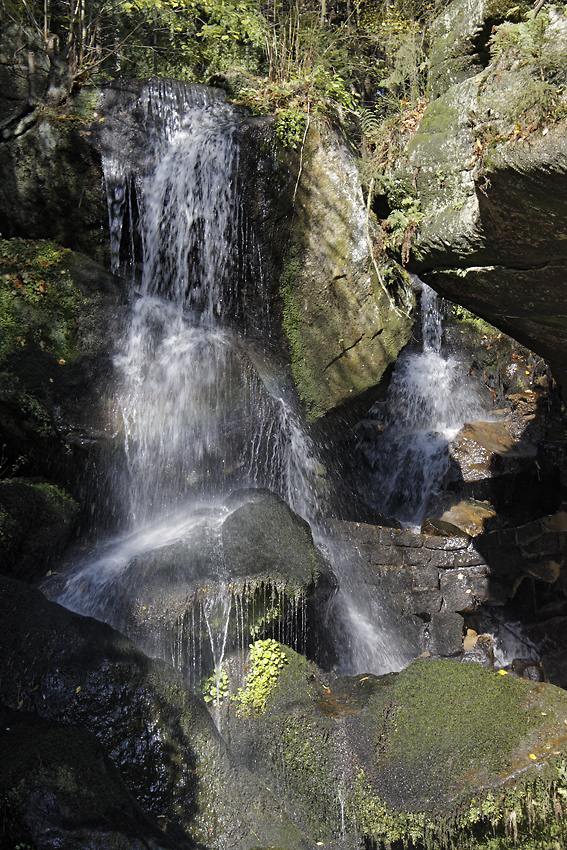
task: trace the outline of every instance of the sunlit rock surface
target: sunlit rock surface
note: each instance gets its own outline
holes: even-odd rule
[[[386,845],[399,840],[404,846],[454,847],[507,847],[511,821],[519,845],[564,839],[565,824],[556,805],[564,784],[563,755],[567,741],[566,723],[567,697],[560,689],[483,670],[479,665],[454,661],[418,660],[399,674],[379,677],[364,675],[338,679],[327,677],[300,657],[285,649],[287,663],[278,672],[277,683],[267,697],[264,710],[249,716],[225,703],[233,751],[250,764],[271,788],[276,781],[293,817],[327,846],[340,835],[346,847],[357,847],[355,835]]]
[[[283,326],[291,347],[291,365],[295,381],[310,417],[315,420],[334,408],[346,405],[378,386],[410,337],[414,300],[408,277],[400,273],[398,280],[384,282],[385,274],[377,272],[370,249],[372,223],[368,218],[360,186],[360,179],[352,155],[346,146],[316,127],[308,140],[294,198],[293,243],[285,258],[281,287],[284,305]]]
[[[547,113],[538,107],[542,96],[533,93],[540,73],[536,58],[522,54],[516,66],[513,49],[496,60],[488,43],[493,25],[503,21],[508,8],[513,20],[522,8],[494,3],[476,4],[473,14],[467,0],[459,0],[441,14],[435,23],[433,97],[407,150],[407,180],[413,175],[424,215],[414,242],[409,267],[438,291],[485,318],[549,360],[558,380],[565,385],[567,358],[567,298],[565,292],[567,253],[566,152],[564,119],[558,120],[565,103],[563,87],[553,89],[557,110]],[[558,58],[567,38],[563,17],[553,7],[542,12],[537,24],[527,21],[522,25],[544,44]],[[536,28],[546,23],[545,35],[535,36]],[[536,104],[523,114],[519,105]]]

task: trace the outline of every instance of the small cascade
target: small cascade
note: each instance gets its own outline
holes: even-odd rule
[[[368,422],[373,427],[375,438],[360,443],[370,471],[360,491],[369,505],[386,517],[393,517],[407,527],[419,526],[425,517],[433,499],[441,490],[450,466],[448,445],[466,421],[485,419],[487,415],[476,389],[455,357],[442,351],[442,326],[440,306],[436,293],[421,281],[421,313],[422,351],[404,352],[397,361],[386,398],[372,407]]]

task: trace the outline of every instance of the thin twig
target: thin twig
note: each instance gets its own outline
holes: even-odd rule
[[[295,206],[296,197],[301,176],[302,172],[303,164],[303,154],[310,123],[310,102],[308,99],[307,106],[307,118],[305,130],[303,136],[301,148],[300,153],[300,162],[299,169],[294,191],[293,200],[292,204]]]

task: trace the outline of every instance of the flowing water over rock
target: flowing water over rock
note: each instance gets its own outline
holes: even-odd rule
[[[301,638],[305,592],[317,584],[319,573],[312,541],[281,507],[270,508],[272,521],[290,525],[287,536],[297,540],[313,563],[304,581],[254,572],[254,554],[246,577],[230,585],[234,563],[226,564],[225,548],[236,544],[223,533],[229,516],[255,496],[243,496],[228,508],[225,497],[231,490],[264,488],[280,495],[294,511],[307,518],[312,515],[317,462],[314,450],[293,409],[289,392],[268,350],[251,330],[248,299],[251,288],[263,324],[261,337],[269,339],[270,327],[261,261],[240,197],[238,116],[219,91],[177,84],[151,83],[144,88],[135,106],[150,145],[125,157],[120,140],[104,156],[114,270],[131,276],[135,292],[121,346],[115,358],[117,421],[124,437],[124,459],[115,470],[111,498],[118,526],[125,530],[75,567],[58,598],[71,609],[103,619],[135,638],[145,650],[175,662],[194,678],[205,668],[220,669],[228,637],[233,648],[235,630],[242,645],[270,621],[273,633],[303,651],[306,643]],[[293,619],[295,634],[284,634],[283,621]],[[257,602],[261,587],[269,601]],[[151,598],[160,609],[152,618]],[[229,618],[236,620],[229,637]]]
[[[151,82],[129,108],[144,129],[146,145],[128,145],[118,124],[104,155],[114,269],[131,278],[133,293],[128,321],[115,359],[117,428],[123,434],[124,456],[116,465],[110,494],[118,533],[95,552],[77,562],[66,579],[53,583],[60,602],[72,609],[105,620],[133,639],[144,651],[175,664],[196,684],[205,676],[215,675],[218,696],[222,663],[228,652],[245,648],[252,637],[269,636],[326,661],[346,673],[398,671],[419,653],[417,638],[397,627],[397,618],[384,600],[361,589],[357,547],[335,538],[322,522],[319,464],[315,449],[295,412],[291,393],[269,347],[271,320],[258,245],[242,204],[239,168],[239,116],[220,93],[200,87]],[[408,525],[418,522],[448,465],[447,442],[477,404],[452,359],[441,355],[441,323],[434,293],[422,287],[423,352],[402,357],[390,393],[384,431],[372,460],[374,471],[367,483],[369,498]],[[326,615],[337,582],[314,547],[310,530],[289,509],[310,522],[318,546],[340,581],[329,621]]]
[[[362,445],[371,471],[361,488],[366,501],[384,516],[393,517],[407,527],[420,526],[433,499],[440,491],[450,467],[449,444],[466,422],[487,418],[487,414],[477,389],[456,357],[442,351],[442,326],[440,308],[436,293],[426,285],[421,284],[422,350],[405,353],[398,359],[386,399],[373,407],[369,423],[374,437]]]

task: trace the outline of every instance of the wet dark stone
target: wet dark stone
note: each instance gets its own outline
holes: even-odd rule
[[[177,835],[175,843],[161,828],[157,818],[150,818],[140,807],[126,788],[118,771],[106,756],[95,736],[84,728],[54,723],[24,711],[17,711],[0,705],[0,795],[2,799],[2,823],[0,841],[2,847],[36,847],[42,850],[77,847],[93,850],[190,850],[197,847],[186,835]]]
[[[463,619],[459,614],[449,611],[442,611],[432,615],[429,627],[429,632],[428,649],[433,656],[449,657],[458,655],[462,650],[463,631],[464,623]]]

